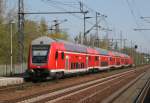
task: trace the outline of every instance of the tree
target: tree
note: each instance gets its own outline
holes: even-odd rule
[[[68,41],[69,40],[69,36],[67,32],[68,31],[62,30],[58,29],[60,30],[53,29],[55,30],[49,34],[48,33],[48,37],[50,37],[56,39],[60,39]],[[57,31],[57,32],[56,33],[56,31]],[[59,32],[58,33],[58,31],[59,31]]]
[[[4,11],[3,0],[0,0],[0,24],[1,24],[3,20],[3,15],[4,17],[3,12],[4,12],[3,9]]]
[[[9,63],[9,59],[8,59],[10,56],[10,39],[9,41],[10,35],[8,34],[10,34],[9,30],[10,32],[9,28],[10,29],[9,25],[5,24],[0,24],[0,39],[1,37],[0,42],[0,63],[6,63],[4,64],[8,63],[7,64]]]
[[[40,31],[41,35],[47,35],[48,33],[48,25],[46,23],[45,19],[43,17],[40,22],[39,29],[39,33]]]
[[[25,61],[27,61],[29,49],[30,44],[32,41],[34,39],[42,35],[41,34],[41,33],[39,29],[40,29],[38,23],[37,23],[34,21],[30,20],[26,20],[24,26],[24,57]]]
[[[69,39],[69,35],[65,32],[62,32],[57,34],[53,33],[48,35],[50,37],[56,39],[68,40]]]

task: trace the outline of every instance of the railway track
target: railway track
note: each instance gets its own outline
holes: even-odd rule
[[[36,83],[28,82],[26,82],[22,84],[14,85],[2,87],[0,87],[0,92],[4,92],[13,90],[24,89],[29,87],[43,85],[47,85],[52,82],[57,82],[57,80],[48,80],[48,81]],[[124,69],[125,71],[129,69],[130,69],[132,68],[128,68]],[[111,72],[116,71],[118,70],[113,70],[109,72]],[[117,71],[122,72],[124,70],[119,70]],[[104,71],[103,73],[105,73]],[[91,75],[93,75],[92,73]],[[106,73],[107,73],[107,72],[106,71]]]
[[[27,87],[33,86],[34,84],[30,82],[21,84],[17,85],[14,85],[3,87],[0,88],[0,92],[4,92],[9,91],[16,89],[16,90],[19,89],[23,89]]]
[[[0,102],[3,103],[12,103],[19,102],[25,103],[27,102],[32,103],[50,102],[50,103],[54,100],[58,100],[58,96],[62,98],[68,94],[73,94],[69,96],[77,95],[76,94],[82,95],[82,92],[90,90],[84,88],[92,87],[91,88],[91,90],[93,85],[98,85],[93,87],[94,89],[96,86],[96,91],[98,91],[99,89],[97,88],[99,86],[99,83],[101,83],[100,86],[102,86],[104,84],[110,85],[111,79],[112,78],[114,78],[115,81],[113,82],[118,81],[116,84],[116,85],[122,81],[119,81],[120,77],[121,78],[128,77],[132,78],[132,76],[127,76],[129,75],[131,71],[134,74],[136,74],[142,71],[142,72],[146,71],[143,69],[148,67],[150,66],[143,66],[145,67],[141,67],[135,71],[136,70],[129,68],[130,69],[115,70],[117,71],[107,72],[103,72],[99,74],[94,74],[76,77],[64,79],[63,80],[48,82],[40,84],[33,84],[31,87],[33,88],[30,88],[30,84],[28,89],[26,86],[25,86],[19,90],[13,90],[14,94],[12,93],[11,95],[10,91],[13,92],[10,90],[6,91],[6,93],[4,93],[4,96],[1,92],[0,97]],[[87,101],[89,97],[90,98],[94,98],[93,97],[92,95],[88,97],[86,94],[90,94],[90,93],[86,93],[82,96],[87,97],[80,101],[82,103],[82,101]],[[74,101],[74,99],[70,98],[72,99],[65,99],[65,101]],[[106,89],[109,87],[105,86],[104,87],[100,87],[100,88],[101,91],[103,89],[101,88],[107,87]],[[101,92],[100,91],[99,92],[91,94],[95,95],[93,94],[98,95],[96,94]],[[82,91],[81,94],[77,91]],[[68,98],[68,95],[67,97],[64,98]],[[124,74],[124,73],[128,73],[126,74]],[[60,100],[59,103],[61,100],[60,98]],[[80,100],[79,98],[78,100]],[[45,89],[46,88],[48,89]],[[52,96],[49,96],[50,95]]]
[[[146,83],[142,89],[140,93],[137,98],[136,97],[135,103],[143,103],[147,102],[145,100],[147,95],[148,95],[148,92],[150,88],[150,77],[149,77]],[[144,101],[145,101],[145,102],[144,102]]]
[[[104,99],[104,94],[106,98],[110,93],[115,91],[116,90],[120,87],[123,86],[131,80],[136,77],[139,76],[138,78],[140,78],[143,74],[140,73],[145,71],[143,69],[138,71],[132,70],[128,71],[114,75],[104,78],[99,79],[85,83],[70,87],[53,92],[44,94],[28,99],[23,100],[21,101],[17,101],[17,103],[40,103],[44,102],[49,103],[83,103],[91,103],[91,100],[96,102],[97,99],[93,99],[95,98],[99,95],[100,100]],[[117,87],[118,88],[113,88],[113,87]],[[101,95],[101,99],[100,97]],[[108,91],[109,90],[111,91]]]

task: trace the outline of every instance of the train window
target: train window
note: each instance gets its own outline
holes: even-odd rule
[[[76,69],[78,69],[78,63],[76,63]]]
[[[120,62],[117,62],[117,65],[120,65]]]
[[[102,61],[101,64],[102,67],[107,66],[108,66],[108,62],[104,61]]]
[[[64,52],[61,53],[61,58],[64,59]]]
[[[97,55],[97,61],[99,61],[99,57]]]
[[[88,57],[90,62],[91,59],[91,56]]]
[[[76,63],[73,63],[74,67],[75,70],[76,67]]]
[[[78,63],[78,68],[81,68],[81,63]]]
[[[58,57],[58,51],[56,51],[55,58],[57,61]]]
[[[74,63],[71,63],[71,69],[74,69]]]
[[[95,56],[95,61],[98,61],[99,60],[98,56]]]
[[[82,63],[82,68],[84,68],[84,63]]]
[[[115,61],[115,58],[112,58],[112,61]]]
[[[110,61],[112,61],[112,57],[110,57]]]
[[[48,45],[32,45],[32,63],[47,63],[48,59],[49,50],[50,46]]]
[[[83,68],[82,63],[80,63],[80,68]]]

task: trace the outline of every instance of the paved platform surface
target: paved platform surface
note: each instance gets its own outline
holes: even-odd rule
[[[0,77],[0,87],[5,86],[18,84],[22,84],[24,82],[23,78],[19,77]]]

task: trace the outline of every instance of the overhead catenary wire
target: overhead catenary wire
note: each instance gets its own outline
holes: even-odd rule
[[[126,0],[128,7],[132,16],[133,16],[133,20],[134,20],[138,28],[139,27],[140,27],[137,21],[136,16],[134,13],[134,11],[131,5],[130,4],[129,0]]]
[[[140,28],[142,27],[140,23],[138,21],[134,11],[133,6],[132,7],[129,1],[130,0],[126,0],[126,2],[130,11],[131,15],[132,15],[133,19],[134,20],[137,27]],[[146,35],[140,35],[143,39],[147,39],[148,42],[150,42],[149,38],[148,40],[149,37]],[[141,14],[139,10],[140,9],[135,9],[139,11],[138,12],[139,17],[138,18],[142,17],[139,15]],[[136,4],[134,0],[131,1],[135,4]],[[139,30],[140,33],[143,33],[141,32],[143,31]]]
[[[65,11],[69,11],[68,10],[62,7],[61,7],[57,5],[61,2],[57,3],[59,2],[56,3],[56,1],[54,2],[52,2],[51,6],[58,9]],[[83,18],[75,14],[69,14],[81,20],[83,20]],[[93,25],[93,23],[88,21],[86,22],[90,24]]]
[[[54,1],[54,0],[47,0],[47,1],[51,1],[51,3],[52,3],[51,6],[54,6],[54,5],[52,5],[52,4],[55,4],[56,7],[55,8],[57,8],[57,7],[60,8],[62,10],[62,9],[66,11],[68,11],[66,9],[62,7],[62,5],[65,5],[66,6],[66,3],[68,3],[67,6],[74,9],[76,7],[78,9],[78,7],[77,6],[73,6],[75,4],[76,5],[76,2],[70,2],[70,3],[73,3],[70,6],[68,2],[65,2],[63,1],[64,2],[56,1],[56,0]],[[96,12],[95,10],[89,7],[86,4],[82,2],[82,5],[83,5],[83,9],[87,10],[87,11],[89,11],[90,14],[92,12],[95,15]],[[76,16],[77,18],[79,18],[79,19],[84,19],[76,15],[76,14],[73,14],[73,16]],[[94,23],[87,21],[87,23],[91,24],[91,25],[94,25]],[[77,0],[79,4],[81,1],[80,0]],[[101,16],[105,16],[101,14],[100,12]],[[58,6],[59,4],[60,6]],[[84,7],[86,7],[85,9]],[[76,0],[75,0],[76,1]],[[61,6],[61,7],[60,6]]]
[[[94,16],[96,12],[96,11],[88,6],[88,5],[83,2],[81,3],[85,6],[83,7],[87,7],[85,8],[89,10],[89,12],[93,13]],[[81,2],[81,0],[78,0],[76,1]]]
[[[66,4],[64,4],[64,2],[63,3],[59,1],[53,1],[53,0],[50,0],[51,1],[51,6],[57,8],[58,9],[59,8],[60,10],[63,10],[63,11],[69,11],[63,7],[62,7],[62,5],[65,5],[66,6]],[[92,11],[93,13],[96,13],[97,12],[87,6],[86,4],[86,8],[84,8],[85,7],[85,4],[82,3],[78,0],[79,4],[80,4],[80,9],[82,11],[82,10],[85,11],[85,10],[88,10],[89,11],[89,9],[90,9],[90,11]],[[78,18],[83,20],[84,18],[82,18],[74,14],[70,14]],[[86,22],[92,25],[93,28],[93,24],[95,28],[95,24],[92,23],[87,20]],[[74,9],[74,6],[71,5],[67,5],[69,7]],[[101,17],[106,16],[99,13]],[[81,6],[82,6],[82,9],[81,9]],[[88,9],[85,9],[88,8]],[[49,1],[49,0],[48,0]],[[82,4],[82,5],[81,4]],[[61,7],[60,6],[61,6]],[[93,17],[92,17],[93,18]],[[103,19],[104,19],[104,18]],[[105,23],[106,23],[106,22]],[[107,25],[107,24],[106,25]]]

